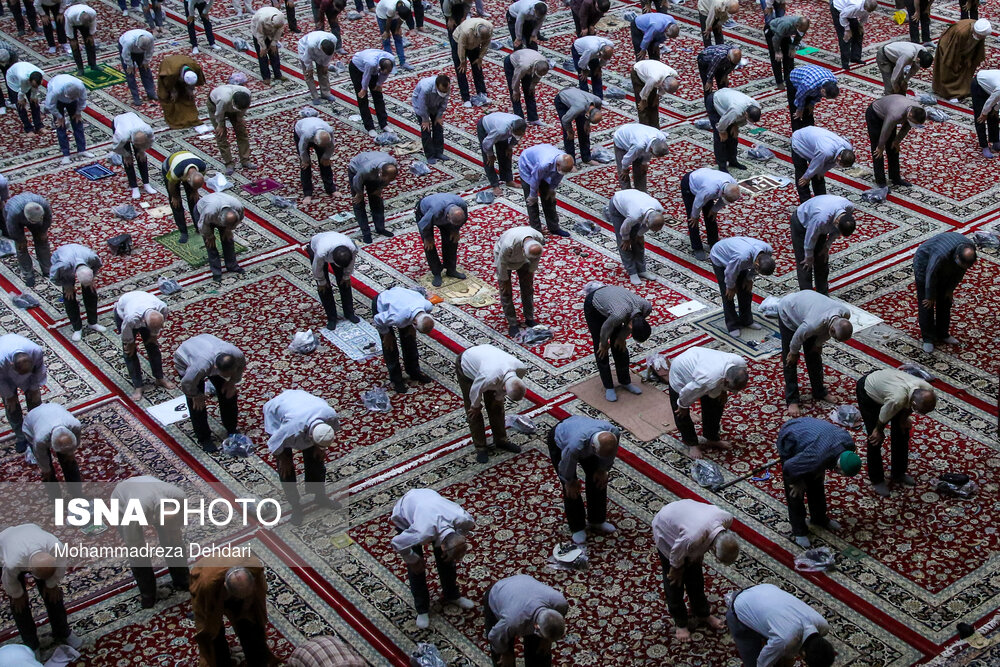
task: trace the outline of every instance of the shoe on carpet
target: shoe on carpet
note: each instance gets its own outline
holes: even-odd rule
[[[605,394],[606,400],[610,402],[615,402],[618,400],[616,390],[612,388],[610,389],[606,389]]]
[[[912,487],[916,487],[916,482],[915,478],[908,474],[904,473],[903,475],[897,477],[893,476],[893,482],[896,484]]]
[[[155,194],[157,193],[156,189],[152,186],[147,183],[143,185],[143,190],[148,194]]]
[[[488,453],[483,450],[478,450],[476,453],[476,462],[480,464],[486,464],[488,461]]]
[[[873,489],[877,495],[886,498],[890,497],[890,493],[888,485],[885,481],[878,483],[873,485]]]
[[[513,325],[515,326],[510,326],[508,329],[508,333],[511,338],[515,337],[519,334],[520,330],[519,326]]]
[[[301,526],[304,521],[304,514],[301,508],[293,508],[291,514],[290,521],[292,525],[297,526]]]
[[[495,447],[500,450],[509,452],[514,453],[521,453],[522,449],[520,446],[507,440],[502,440],[502,441],[495,443]]]
[[[138,97],[133,97],[132,102],[133,106],[137,107],[142,105],[142,100]]]
[[[445,275],[449,277],[461,280],[467,278],[466,274],[458,271],[454,269],[446,270]]]
[[[527,124],[531,126],[540,127],[548,127],[547,124],[540,120],[536,120],[532,121],[529,121]]]
[[[375,233],[381,236],[388,238],[392,238],[394,235],[394,233],[385,229],[375,229]]]
[[[586,540],[586,531],[579,531],[572,534],[572,541],[576,544],[585,544]]]
[[[103,333],[107,330],[106,326],[99,324],[89,324],[86,326],[90,329],[99,333]]]
[[[73,342],[77,342],[81,341],[82,337],[82,330],[76,330],[71,334],[71,339]]]
[[[808,536],[802,535],[804,536],[794,536],[793,541],[799,546],[805,549],[811,548],[811,542]]]
[[[189,238],[187,233],[181,233],[179,237],[178,241],[180,244],[184,244],[188,242]]]
[[[741,329],[737,328],[737,329],[730,330],[728,331],[729,335],[735,338],[740,338],[742,334],[742,333]]]
[[[378,136],[378,133],[373,129],[367,131],[370,137],[374,138]]]
[[[257,169],[257,165],[252,162],[246,162],[241,164],[241,169],[249,171],[253,171]]]
[[[216,51],[220,51],[222,50],[220,45],[218,44],[215,44],[211,45],[212,50]]]
[[[729,167],[741,170],[747,170],[748,168],[747,166],[741,163],[732,161],[729,163]]]
[[[959,344],[959,340],[952,336],[948,336],[942,341],[944,344],[951,345],[957,345]]]
[[[141,196],[140,191],[138,187],[134,187],[136,188],[131,188],[131,195],[132,199],[139,199]]]
[[[26,286],[30,287],[34,287],[36,284],[36,280],[33,274],[32,276],[24,277],[23,279]]]
[[[530,328],[538,325],[538,321],[531,319],[526,319],[525,322],[525,326]]]
[[[203,443],[199,443],[199,445],[204,452],[211,454],[218,452],[219,448],[212,442],[205,442]]]
[[[606,535],[614,534],[616,531],[616,527],[612,524],[608,522],[604,522],[599,524],[590,524],[590,529],[595,532],[599,534]]]
[[[141,608],[145,609],[149,609],[155,606],[156,601],[156,597],[151,597],[141,596],[140,602]]]
[[[561,237],[566,238],[571,236],[570,232],[563,229],[558,229],[550,232],[550,233],[557,236]]]
[[[50,54],[55,54],[56,52],[56,48],[54,47],[50,47],[47,49],[47,53]]]
[[[476,606],[473,602],[467,598],[463,597],[458,598],[453,600],[447,600],[445,604],[450,604],[458,607],[464,610],[471,610]]]
[[[82,157],[90,159],[90,158],[94,158],[94,153],[88,150],[85,150],[78,153],[82,156]]]
[[[622,385],[621,384],[621,388],[632,394],[636,395],[640,395],[643,393],[641,388],[637,385],[633,383],[626,384]]]
[[[199,48],[196,46],[194,46],[191,51],[191,55],[198,55],[200,52]]]
[[[430,623],[429,619],[429,615],[426,613],[416,615],[415,625],[419,629],[424,629],[428,628]]]
[[[933,352],[935,348],[934,347],[933,343],[927,342],[922,343],[922,348],[924,352],[929,354]]]
[[[26,451],[28,447],[28,443],[26,439],[21,439],[16,441],[15,446],[15,450],[17,454],[22,454]]]
[[[60,165],[69,165],[71,162],[71,158],[68,156],[63,156],[60,161]]]

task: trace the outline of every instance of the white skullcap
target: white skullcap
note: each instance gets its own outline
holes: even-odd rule
[[[992,31],[992,27],[990,21],[983,19],[978,19],[974,24],[973,29],[976,34],[983,36],[990,35]]]
[[[193,71],[189,70],[184,73],[183,78],[185,82],[189,85],[195,85],[198,80],[198,75]]]
[[[75,272],[76,278],[79,283],[84,286],[89,286],[94,281],[94,272],[88,265],[84,264],[78,266]]]
[[[311,432],[312,440],[318,445],[325,447],[332,443],[335,435],[335,431],[332,427],[325,423],[319,423],[312,427]]]

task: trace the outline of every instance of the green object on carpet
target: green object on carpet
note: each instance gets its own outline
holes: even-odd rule
[[[194,268],[205,266],[208,262],[207,252],[200,236],[192,230],[189,240],[186,244],[179,243],[180,230],[176,230],[170,233],[155,238],[155,240],[176,255],[187,262]],[[244,252],[248,249],[236,242],[235,249],[237,254]]]
[[[796,51],[796,55],[801,55],[803,56],[810,55],[819,51],[818,47],[804,47]]]
[[[750,129],[746,131],[747,134],[756,135],[761,134],[767,132],[767,128],[761,127],[756,127]]]
[[[866,553],[857,548],[852,546],[849,546],[843,550],[840,555],[844,558],[854,561],[860,561],[869,557]]]
[[[96,71],[88,67],[83,75],[77,74],[77,78],[84,82],[87,89],[91,91],[126,82],[126,77],[120,70],[107,65],[101,64]]]

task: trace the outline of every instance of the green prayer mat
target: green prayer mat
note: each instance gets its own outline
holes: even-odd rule
[[[746,130],[746,134],[755,135],[761,134],[767,132],[767,128],[761,127],[757,127]]]
[[[126,78],[123,72],[116,68],[104,64],[100,64],[97,70],[86,67],[84,75],[75,74],[83,82],[87,89],[91,91],[119,84],[125,82]]]
[[[818,47],[804,47],[794,52],[798,55],[805,56],[810,55],[819,51]]]
[[[170,233],[155,238],[156,241],[195,268],[207,265],[208,261],[207,251],[199,234],[192,228],[189,233],[189,241],[185,244],[179,243],[180,231],[176,230]],[[234,247],[237,255],[248,250],[237,242]],[[217,246],[221,250],[221,245],[218,241],[218,232],[216,232]]]

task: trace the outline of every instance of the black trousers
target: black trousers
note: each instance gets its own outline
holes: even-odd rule
[[[780,41],[782,60],[778,61],[776,57],[777,53],[773,44],[774,34],[769,25],[765,25],[763,31],[775,80],[777,86],[787,85],[790,73],[794,66],[795,48],[800,43],[801,38],[784,37]]]
[[[704,221],[707,240],[710,247],[719,241],[716,214],[713,210],[714,202],[714,201],[705,204],[698,214]],[[688,173],[681,179],[681,190],[687,217],[689,219],[694,216],[693,208],[695,196],[690,187],[690,174]],[[694,251],[705,250],[701,240],[699,226],[688,226],[689,237]]]
[[[891,473],[893,479],[900,479],[907,472],[910,429],[905,427],[904,423],[911,413],[910,409],[904,409],[894,415],[889,424],[890,431],[889,436],[890,443]],[[878,423],[878,418],[882,406],[870,397],[864,388],[865,382],[871,373],[867,373],[858,380],[856,394],[866,433],[870,434]],[[884,482],[885,474],[881,447],[867,445],[867,468],[870,481],[874,484]]]
[[[918,304],[918,321],[923,342],[940,343],[949,336],[953,299],[947,296],[957,287],[959,281],[949,280],[937,280],[934,286],[935,291],[930,294],[926,292],[925,281],[921,275],[915,280]],[[933,297],[935,301],[933,308],[926,308],[922,302],[929,297]]]
[[[371,213],[372,222],[376,231],[385,231],[384,201],[380,194],[375,193],[379,189],[377,183],[365,183],[364,187]],[[361,230],[364,243],[372,243],[371,230],[363,196],[362,202],[353,204],[353,212],[356,220]],[[348,169],[348,182],[350,191],[353,196],[359,193],[354,190],[354,179],[355,173],[349,164]]]
[[[551,233],[560,230],[555,190],[546,183],[541,181],[538,188],[538,202],[534,204],[526,204],[530,226],[535,229],[541,231],[541,224],[539,212],[539,203],[545,218],[547,228]],[[530,186],[522,180],[522,189],[527,203],[530,191]]]
[[[582,162],[589,162],[591,159],[591,149],[589,128],[586,119],[586,112],[578,116],[574,121],[576,132],[576,136],[579,140],[580,146],[580,157]],[[562,118],[569,112],[569,107],[556,96],[554,102],[558,117],[560,118],[560,128],[562,132],[564,151],[575,158],[576,152],[575,139],[569,136],[565,127],[562,123]]]
[[[48,17],[48,22],[43,24],[43,31],[49,47],[56,47],[56,37],[59,44],[66,44],[68,40],[65,31],[64,21],[62,17],[62,4],[48,5],[41,5],[43,18]]]
[[[630,26],[630,36],[636,57],[642,49],[641,46],[644,36],[643,32],[635,26],[633,22]],[[648,59],[656,60],[660,60],[660,44],[662,40],[654,39],[649,45],[646,50]]]
[[[43,581],[36,581],[35,588],[43,600],[49,620],[53,639],[57,641],[65,640],[71,633],[68,622],[67,613],[63,599],[53,602],[42,596],[42,590],[45,585]],[[30,596],[28,605],[23,611],[18,611],[11,607],[15,623],[23,643],[33,650],[37,650],[40,645],[36,626],[30,606]],[[21,573],[18,578],[26,596],[30,595],[26,583],[26,573]]]
[[[369,88],[365,97],[361,97],[363,74],[352,62],[348,66],[349,73],[356,96],[359,114],[362,118],[363,126],[367,132],[375,129],[369,105],[369,100],[374,106],[379,127],[383,132],[388,124],[387,113],[383,93],[373,87]]]
[[[534,634],[523,636],[524,648],[524,667],[552,667],[551,643],[544,641],[538,636]],[[482,600],[485,629],[487,635],[499,621],[489,606],[489,599],[493,584],[486,589]],[[501,656],[495,653],[491,645],[490,652],[494,667],[500,665]],[[511,642],[509,648],[510,656],[513,657],[516,647],[516,636]]]
[[[81,286],[81,292],[87,318],[88,324],[96,324],[98,320],[97,308],[98,304],[98,296],[95,288],[92,286]],[[70,299],[64,297],[64,307],[74,331],[79,331],[83,328],[79,302],[75,297]]]
[[[817,195],[826,194],[825,173],[821,173],[813,176],[805,186],[798,186],[798,180],[802,178],[808,170],[809,162],[803,157],[799,155],[792,149],[791,154],[796,181],[795,185],[800,203],[803,203],[812,197]]]
[[[579,60],[579,54],[574,44],[571,48],[571,53],[572,61],[578,72],[586,71],[589,77],[579,80],[578,87],[583,91],[592,93],[603,100],[604,96],[602,77],[602,66],[600,57],[596,56],[591,59],[589,63],[581,63]]]
[[[324,165],[321,160],[324,150],[315,144],[310,143],[307,149],[315,152],[318,165],[324,190],[327,195],[332,194],[335,190],[332,163]],[[310,161],[307,167],[300,168],[300,182],[304,197],[312,197],[314,193],[312,178],[312,164],[310,155]],[[300,140],[299,135],[293,130],[293,139],[296,152],[297,153]]]
[[[790,115],[792,131],[805,127],[815,125],[814,111],[811,103],[807,105],[804,111],[801,119],[796,119],[795,116],[797,110],[794,102],[796,95],[796,86],[789,80],[786,84],[786,93]]]
[[[163,378],[162,357],[158,342],[152,338],[149,328],[144,327],[136,330],[143,343],[147,353],[152,373],[155,378],[159,379]],[[137,351],[131,355],[123,353],[125,363],[134,389],[143,387],[142,374]],[[114,316],[117,334],[121,332],[122,320],[115,311]]]
[[[980,148],[997,145],[1000,141],[1000,119],[996,110],[987,115],[985,123],[973,122]],[[974,75],[971,82],[971,95],[975,121],[980,115],[989,95],[981,86]]]
[[[700,402],[702,410],[702,428],[704,437],[709,441],[719,441],[722,412],[727,398],[724,392],[718,399],[707,396],[701,397]],[[698,446],[698,441],[694,423],[689,413],[683,416],[677,416],[679,394],[668,385],[670,400],[672,408],[675,412],[675,423],[680,433],[682,441],[686,446]]]
[[[325,462],[325,449],[314,446],[302,450],[305,484],[306,492],[314,494],[318,497],[325,496],[326,467]],[[286,447],[277,455],[279,478],[293,511],[301,509],[301,498],[297,486],[298,479],[294,461],[294,450]]]
[[[86,52],[88,66],[92,69],[97,69],[96,54],[96,50],[93,36],[88,26],[73,26],[73,35],[71,39],[71,48],[75,63],[80,71],[84,70],[83,58],[79,45],[79,40],[81,36],[84,41],[84,48]]]
[[[979,0],[966,0],[962,1],[960,0],[960,19],[970,19],[978,20],[979,16]]]
[[[474,381],[465,375],[461,368],[462,352],[456,359],[455,365],[457,381],[462,392],[471,438],[477,452],[484,452],[488,450],[485,430],[484,409],[493,433],[493,445],[507,441],[505,419],[505,400],[503,396],[492,390],[483,392],[481,401],[482,405],[480,409],[473,409],[471,402],[471,388]]]
[[[353,294],[353,288],[350,281],[343,281],[343,270],[336,265],[326,264],[324,268],[325,285],[319,285],[318,293],[326,315],[328,324],[336,324],[338,319],[336,307],[336,301],[329,278],[330,269],[332,269],[341,299],[342,307],[345,318],[350,319],[355,318]],[[315,257],[311,247],[307,246],[307,253],[311,261]]]
[[[513,113],[530,122],[538,121],[537,105],[535,95],[535,86],[533,76],[527,76],[521,79],[520,85],[521,89],[521,99],[515,101],[513,97],[513,85],[514,67],[510,60],[510,55],[505,57],[503,62],[505,75],[511,97]],[[525,109],[527,113],[525,116]]]
[[[813,252],[813,267],[803,267],[802,263],[805,258],[805,239],[807,231],[797,218],[797,212],[793,212],[790,220],[791,236],[796,262],[796,270],[798,286],[800,290],[814,289],[821,294],[828,295],[829,291],[829,240],[826,234],[817,235]]]
[[[886,142],[883,157],[878,159],[873,158],[873,171],[877,186],[883,187],[887,185],[885,170],[886,161],[888,161],[889,180],[894,183],[901,180],[899,158],[899,152],[891,147],[897,136],[897,131],[894,127],[890,132]],[[882,132],[884,121],[875,111],[871,105],[868,106],[865,117],[872,151],[874,152],[878,145],[880,136]]]
[[[612,378],[610,362],[613,359],[619,385],[631,384],[628,352],[617,347],[613,344],[618,338],[620,334],[620,327],[611,332],[609,355],[602,358],[597,355],[597,350],[602,342],[610,342],[601,340],[601,329],[607,318],[593,306],[593,291],[586,298],[584,304],[584,313],[586,322],[591,335],[595,352],[595,358],[603,386],[607,389],[613,389],[615,385]]]
[[[738,136],[737,132],[731,132],[726,140],[721,139],[718,126],[721,116],[714,106],[714,93],[710,93],[704,100],[706,109],[713,131],[713,151],[720,170],[728,172],[728,166],[738,164]]]
[[[475,89],[477,94],[486,95],[487,91],[484,75],[481,66],[476,62],[482,52],[481,48],[466,50],[467,70],[472,72]],[[456,70],[456,75],[462,100],[467,103],[471,98],[467,72],[459,71],[459,60],[457,44],[449,32],[449,40],[451,48],[453,62]]]
[[[862,63],[863,27],[856,19],[849,19],[848,24],[851,31],[851,39],[845,42],[845,30],[840,21],[840,13],[834,6],[831,0],[830,7],[834,26],[837,33],[842,67],[847,69],[851,63]]]
[[[537,25],[537,21],[524,20],[522,24],[522,31],[521,35],[517,35],[515,30],[516,22],[516,18],[508,11],[506,15],[509,32],[511,37],[512,43],[521,38],[522,44],[520,47],[512,45],[512,49],[516,51],[522,48],[526,48],[538,51],[538,44],[533,38]]]
[[[247,619],[242,619],[232,624],[236,635],[243,650],[246,661],[246,667],[267,667],[270,654],[266,639],[266,628],[259,625]],[[213,639],[217,665],[232,665],[232,658],[225,631],[226,624],[222,622],[218,635]],[[229,602],[227,606],[233,603]]]
[[[808,528],[806,520],[806,502],[808,502],[808,515],[813,524],[823,527],[828,525],[827,509],[825,493],[825,471],[821,469],[817,473],[800,478],[791,479],[784,475],[783,479],[786,500],[793,537],[808,536]],[[804,486],[804,494],[794,498],[790,488],[794,482]]]
[[[571,499],[565,493],[565,489],[561,488],[566,516],[570,532],[575,533],[584,530],[588,522],[592,525],[599,525],[605,523],[607,516],[607,488],[598,488],[593,475],[599,470],[600,462],[597,456],[589,456],[578,461],[584,473],[584,482],[586,497],[586,505],[582,497]],[[558,476],[562,453],[555,442],[555,427],[553,427],[547,437],[547,444],[551,460]]]
[[[685,591],[691,604],[692,615],[697,619],[706,618],[710,615],[710,608],[705,591],[703,564],[702,560],[692,563],[684,563],[680,584],[671,583],[668,576],[671,568],[668,558],[657,549],[662,569],[663,582],[668,611],[677,627],[687,627],[689,623],[689,617],[687,605],[685,601]]]
[[[74,454],[65,454],[56,452],[54,458],[51,448],[45,454],[48,460],[49,472],[41,472],[41,479],[46,489],[48,496],[53,499],[62,497],[60,486],[56,474],[54,464],[57,460],[71,498],[83,497],[82,480],[79,466]]]
[[[496,165],[499,169],[499,174],[493,165],[489,163],[489,154],[482,150],[482,143],[489,134],[484,130],[481,118],[477,123],[476,129],[483,160],[483,167],[488,180],[492,187],[498,187],[501,181],[508,182],[513,181],[513,150],[511,144],[505,141],[494,144],[493,149]]]
[[[419,363],[416,329],[411,325],[398,329],[398,344],[396,332],[391,329],[381,335],[383,355],[387,368],[390,380],[395,387],[405,386],[403,378],[403,369],[411,377],[418,377],[422,375]],[[400,349],[402,353],[402,366],[400,362]],[[373,313],[375,308],[373,299]]]
[[[190,185],[186,181],[182,181],[175,187],[179,196],[182,189],[188,205],[188,210],[192,220],[192,224],[196,224],[196,211],[195,207],[200,196],[197,190]],[[170,183],[165,180],[168,197],[173,217],[176,225],[182,235],[187,235],[188,230],[182,201],[178,206],[174,206]]]
[[[37,16],[32,0],[23,0],[24,6],[24,13],[22,14],[21,6],[22,0],[7,0],[8,7],[13,15],[15,23],[19,36],[24,34],[25,30],[25,17],[27,17],[28,25],[35,34],[39,31]]]
[[[201,20],[203,25],[206,38],[209,45],[213,46],[215,42],[212,23],[209,16],[209,11],[205,2],[195,2],[194,9]],[[187,22],[187,30],[190,43],[193,47],[197,47],[197,36],[194,21]],[[186,1],[184,5],[186,19],[190,15]],[[290,30],[293,23],[289,22]]]
[[[703,45],[707,47],[712,45],[712,40],[713,36],[715,45],[720,45],[724,43],[724,37],[721,23],[717,21],[714,22],[709,36],[705,36],[704,33],[706,29],[706,20],[707,16],[699,13],[699,21],[701,29],[701,33],[703,41]]]
[[[208,379],[216,389],[216,396],[219,402],[221,420],[228,436],[238,432],[238,392],[234,392],[233,396],[228,398],[222,395],[221,389],[227,382],[218,376],[209,376]],[[192,397],[186,395],[186,401],[196,439],[199,444],[203,446],[211,444],[212,440],[212,433],[208,423],[208,414],[207,409],[200,411],[194,409]]]
[[[749,326],[753,321],[752,307],[752,295],[753,281],[749,271],[742,271],[736,278],[736,294],[732,300],[726,298],[725,267],[716,266],[713,262],[713,267],[719,286],[722,297],[722,303],[727,330],[732,331],[741,327]]]
[[[137,557],[130,559],[130,566],[142,599],[156,601],[156,577],[150,559]],[[166,560],[173,587],[179,590],[187,590],[189,586],[189,571],[186,558],[182,556],[167,558]],[[173,529],[156,525],[156,530],[161,546],[172,550],[180,548],[182,554],[185,549],[182,538],[182,533],[180,529]]]
[[[148,160],[145,151],[138,150],[134,145],[129,144],[132,155],[128,155],[129,159],[123,158],[123,168],[126,174],[130,189],[139,187],[139,177],[144,185],[149,183]]]
[[[414,117],[420,129],[421,142],[423,151],[425,156],[428,160],[442,158],[444,151],[444,132],[443,125],[432,119],[430,130],[425,130],[422,126],[420,117],[415,115]]]
[[[700,79],[703,85],[708,85],[710,76],[714,78],[717,88],[721,90],[722,88],[727,87],[728,79],[728,71],[720,73],[717,69],[714,74],[710,74],[708,61],[699,57],[697,61]]]
[[[441,585],[444,601],[454,601],[461,597],[457,582],[457,568],[455,563],[445,560],[443,551],[436,543],[433,547],[433,553]],[[414,601],[415,610],[418,615],[430,613],[430,594],[427,582],[426,568],[423,572],[417,573],[408,567],[408,582]],[[412,548],[413,553],[417,555],[423,560],[425,556],[423,544]]]
[[[642,109],[638,108],[641,97],[641,92],[645,85],[633,69],[631,75],[631,79],[633,87],[634,99],[636,99],[638,119],[639,123],[645,125],[659,129],[659,93],[654,90],[648,95],[646,106]]]
[[[441,252],[439,256],[435,243],[434,232],[436,226],[430,225],[420,233],[425,253],[425,257],[433,275],[440,275],[443,269],[453,271],[457,268],[457,253],[459,238],[459,233],[458,229],[441,230]],[[418,221],[422,215],[418,203],[416,212]]]
[[[272,41],[265,38],[264,51],[264,55],[257,58],[262,81],[270,81],[272,77],[276,79],[282,78],[280,59],[280,49],[271,50]],[[253,45],[256,53],[260,53],[261,47],[256,37],[253,37]]]
[[[804,358],[814,400],[819,400],[825,397],[827,391],[823,384],[824,376],[824,371],[822,355],[822,345],[817,345],[816,337],[805,339],[801,351],[801,356]],[[789,328],[779,319],[779,330],[782,342],[782,352],[781,357],[784,379],[786,404],[800,403],[800,398],[797,375],[797,366],[789,367],[785,362],[789,353],[790,344],[795,331]]]
[[[930,23],[930,8],[931,2],[928,0],[923,0],[922,5],[923,13],[920,14],[917,22],[908,21],[910,40],[913,43],[931,42]],[[909,16],[912,17],[916,15],[915,0],[904,0],[904,6],[907,11]]]

